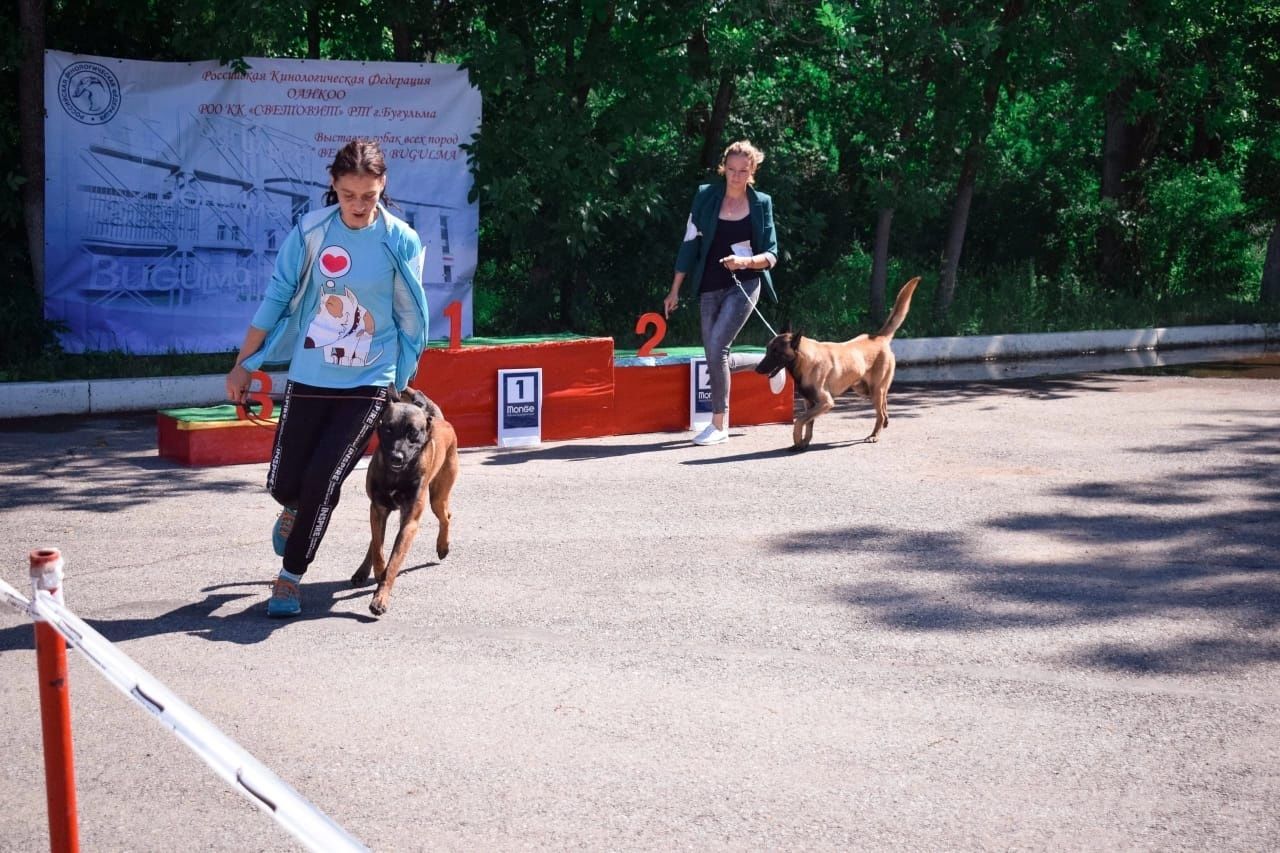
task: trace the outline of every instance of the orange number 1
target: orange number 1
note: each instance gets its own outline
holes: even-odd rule
[[[449,333],[449,349],[457,349],[461,347],[462,309],[462,302],[455,300],[447,305],[443,310],[443,314],[449,319],[450,328]]]

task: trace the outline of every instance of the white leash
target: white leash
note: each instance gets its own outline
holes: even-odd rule
[[[742,284],[736,275],[736,271],[730,270],[730,273],[735,283],[744,296],[752,306],[752,309],[768,329],[772,336],[776,337],[777,333],[767,320],[759,310],[756,303],[752,303]],[[763,291],[763,281],[761,278],[761,291]],[[759,298],[757,296],[757,304]]]

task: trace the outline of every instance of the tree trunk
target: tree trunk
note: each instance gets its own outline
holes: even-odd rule
[[[939,287],[935,293],[934,310],[935,316],[941,318],[947,314],[954,300],[959,265],[981,156],[990,131],[1001,91],[1008,72],[1007,63],[1014,37],[1010,31],[1015,22],[1023,15],[1025,8],[1024,0],[1007,0],[997,23],[1001,31],[1000,46],[992,53],[991,68],[983,85],[983,112],[965,151],[949,226]]]
[[[399,62],[409,62],[417,60],[413,53],[413,37],[409,24],[404,21],[394,21],[390,26],[393,50],[393,60]]]
[[[45,180],[44,157],[44,61],[46,8],[44,0],[19,0],[19,23],[21,42],[21,61],[19,65],[18,117],[22,172],[24,177],[21,195],[33,284],[39,303],[43,306],[44,284],[44,194]]]
[[[577,330],[576,302],[578,294],[586,292],[587,288],[587,277],[585,267],[580,263],[576,263],[572,274],[559,276],[559,291],[558,295],[559,309],[559,330],[572,332]]]
[[[870,285],[870,316],[873,324],[880,325],[886,317],[886,295],[887,273],[891,224],[895,209],[891,207],[882,207],[878,213]]]
[[[954,300],[958,268],[967,227],[967,221],[973,197],[979,158],[979,148],[972,144],[965,152],[958,184],[956,198],[951,215],[939,286],[935,294],[934,309],[935,316],[942,317],[947,314]]]
[[[1261,283],[1260,300],[1263,304],[1274,305],[1280,305],[1280,222],[1276,223],[1268,242]]]
[[[726,71],[722,73],[713,105],[711,115],[705,126],[703,146],[700,157],[700,162],[704,169],[711,170],[718,166],[723,132],[736,91],[736,81],[734,75]]]
[[[1136,273],[1140,258],[1135,239],[1131,231],[1117,221],[1125,214],[1136,210],[1139,204],[1140,189],[1139,172],[1154,144],[1155,126],[1149,117],[1132,124],[1127,114],[1138,83],[1131,79],[1123,82],[1106,97],[1100,198],[1104,203],[1111,202],[1116,209],[1115,214],[1102,223],[1097,234],[1098,270],[1101,283],[1106,289],[1136,292],[1139,288],[1139,277]]]
[[[309,59],[320,59],[321,39],[320,13],[319,6],[321,0],[313,0],[306,9],[306,33]]]
[[[686,41],[686,53],[688,72],[692,80],[700,82],[707,80],[710,75],[710,47],[705,34],[705,25],[700,24],[698,29],[692,33]],[[695,99],[691,104],[685,115],[685,134],[691,138],[702,138],[711,113],[707,105]]]

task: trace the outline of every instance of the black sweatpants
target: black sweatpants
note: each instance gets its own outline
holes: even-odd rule
[[[290,381],[287,385],[279,419],[267,480],[268,491],[283,506],[296,507],[297,515],[285,548],[282,568],[294,574],[303,575],[313,561],[332,514],[340,499],[342,485],[363,453],[389,400],[388,388],[369,386],[346,389],[323,388]]]

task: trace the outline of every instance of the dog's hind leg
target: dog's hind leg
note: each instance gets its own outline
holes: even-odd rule
[[[365,558],[351,578],[351,584],[358,587],[368,582],[371,570],[380,578],[385,569],[382,557],[382,551],[385,535],[385,529],[389,514],[389,510],[371,501],[370,511],[371,540]]]
[[[450,494],[458,473],[458,460],[455,453],[449,453],[440,471],[430,484],[430,503],[432,511],[438,521],[438,532],[436,544],[438,559],[443,559],[449,554],[449,540],[451,513],[449,506]]]
[[[872,432],[865,440],[870,443],[877,442],[881,430],[886,427],[888,422],[887,395],[888,391],[887,387],[882,386],[876,390],[872,400],[875,412],[875,425]]]

